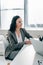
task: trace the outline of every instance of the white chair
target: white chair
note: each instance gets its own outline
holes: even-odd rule
[[[5,50],[9,44],[8,40],[6,39],[7,38],[2,35],[0,35],[0,56],[4,56],[5,59]],[[10,62],[12,61],[4,59],[7,61],[7,65],[10,65]]]

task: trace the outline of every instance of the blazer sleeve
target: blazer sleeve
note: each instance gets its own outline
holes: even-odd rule
[[[34,38],[26,31],[23,27],[23,31],[26,37],[29,38]]]

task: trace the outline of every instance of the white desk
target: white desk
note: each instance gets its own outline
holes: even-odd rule
[[[36,61],[41,60],[39,61],[43,60],[43,56],[38,55],[35,51],[33,47],[33,45],[24,45],[23,47],[18,54],[11,63],[10,65],[38,65],[38,62]],[[41,65],[42,65],[42,64],[41,63]]]

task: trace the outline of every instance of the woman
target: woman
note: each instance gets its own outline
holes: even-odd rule
[[[28,39],[33,37],[28,34],[30,33],[27,33],[25,29],[22,28],[22,20],[20,16],[14,16],[12,20],[12,22],[10,26],[10,28],[8,32],[7,40],[9,41],[9,44],[7,48],[6,49],[5,54],[5,58],[11,60],[15,59],[14,58],[22,47],[23,47],[24,44],[31,44],[30,40],[26,41],[24,41],[26,36]]]

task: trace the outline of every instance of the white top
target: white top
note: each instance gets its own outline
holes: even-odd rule
[[[16,36],[19,44],[19,42],[22,42],[22,39],[21,32],[19,38],[16,32]]]

